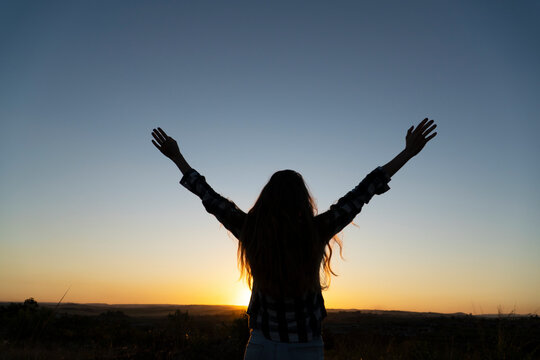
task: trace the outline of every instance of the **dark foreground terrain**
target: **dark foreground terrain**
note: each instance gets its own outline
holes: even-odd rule
[[[242,359],[243,351],[249,336],[245,308],[232,306],[125,305],[119,306],[96,304],[39,304],[31,298],[22,303],[0,304],[0,359]],[[336,311],[331,311],[322,328],[325,345],[325,359],[361,359],[365,360],[408,359],[482,359],[519,360],[540,359],[540,319],[537,315],[521,316],[513,314],[493,316],[450,315],[427,313],[364,311]]]

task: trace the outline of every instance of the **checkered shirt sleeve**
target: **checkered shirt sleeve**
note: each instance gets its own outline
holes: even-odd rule
[[[204,176],[200,175],[196,170],[192,169],[191,171],[185,174],[180,181],[180,184],[199,197],[202,201],[203,205],[208,212],[216,217],[218,221],[238,239],[239,239],[246,214],[232,202],[214,191],[206,181]]]
[[[352,221],[361,210],[364,204],[368,204],[371,198],[375,195],[379,195],[389,190],[388,182],[390,181],[390,178],[382,167],[377,167],[362,180],[356,187],[341,198],[325,212],[316,216],[316,223],[318,224],[320,233],[327,242]]]

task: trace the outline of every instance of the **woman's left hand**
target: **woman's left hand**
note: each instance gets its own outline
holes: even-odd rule
[[[152,134],[155,140],[152,140],[152,142],[161,153],[167,157],[174,161],[178,159],[181,155],[177,142],[173,138],[168,136],[162,129],[158,127],[157,129],[153,129]]]

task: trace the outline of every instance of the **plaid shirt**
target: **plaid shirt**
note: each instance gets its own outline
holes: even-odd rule
[[[327,316],[321,291],[306,294],[302,297],[276,300],[256,289],[256,278],[247,312],[249,316],[249,327],[253,329],[260,329],[267,339],[283,342],[308,342],[321,335],[321,321]],[[316,226],[322,239],[328,241],[350,223],[361,210],[364,204],[368,203],[373,196],[381,194],[389,190],[388,182],[391,180],[382,168],[378,167],[370,173],[353,189],[331,206],[329,210],[314,217]],[[201,199],[205,209],[216,217],[218,221],[238,239],[247,215],[231,201],[216,193],[196,170],[192,170],[181,178],[180,183]]]

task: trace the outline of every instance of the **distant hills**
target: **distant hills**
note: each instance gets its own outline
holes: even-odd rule
[[[129,316],[140,317],[158,317],[165,316],[178,310],[183,312],[187,312],[191,315],[203,316],[222,315],[238,315],[246,311],[246,306],[222,305],[183,305],[161,304],[114,304],[92,303],[87,304],[69,303],[64,303],[59,305],[57,311],[65,313],[81,315],[96,315],[108,311],[121,311]],[[41,306],[50,307],[56,307],[57,303],[40,303]]]
[[[129,316],[140,317],[158,317],[165,316],[178,310],[197,316],[228,315],[238,315],[246,312],[246,306],[228,305],[196,305],[152,304],[117,304],[95,303],[61,303],[58,307],[57,311],[64,313],[80,315],[98,315],[107,311],[121,311]],[[419,312],[392,310],[350,309],[327,309],[329,314],[338,315],[342,318],[349,316],[354,317],[360,315],[373,315],[395,317],[419,317],[423,318],[438,317],[462,317],[472,315],[461,312],[451,313],[423,312]],[[475,314],[474,317],[516,317],[531,316],[531,314],[511,314]],[[38,305],[46,307],[56,307],[57,303],[42,302]],[[4,306],[9,304],[9,302],[0,302],[0,306]]]
[[[462,312],[450,313],[423,312],[400,311],[398,310],[370,310],[362,309],[364,310],[354,309],[328,309],[328,313],[345,312],[349,312],[359,314],[359,313],[364,314],[384,315],[396,317],[402,316],[405,317],[415,317],[413,316],[422,317],[430,317],[453,316],[467,316],[468,314]]]

